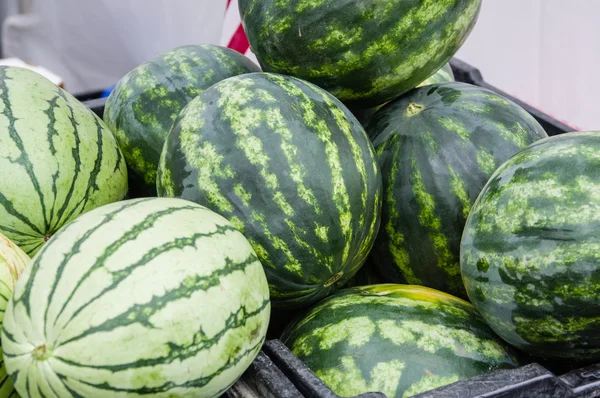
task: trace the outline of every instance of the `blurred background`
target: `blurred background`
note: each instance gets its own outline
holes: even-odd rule
[[[199,43],[221,44],[245,52],[248,45],[240,31],[236,0],[96,0],[92,1],[70,0],[0,0],[1,42],[1,58],[16,58],[45,68],[63,78],[65,88],[75,94],[108,88],[135,66],[161,53],[180,45]],[[456,57],[480,69],[486,81],[508,93],[579,129],[600,129],[600,103],[596,98],[600,83],[595,77],[600,53],[600,26],[597,22],[600,12],[600,1],[581,0],[483,0],[482,10],[475,29]]]

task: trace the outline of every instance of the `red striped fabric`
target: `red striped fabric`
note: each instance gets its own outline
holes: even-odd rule
[[[224,17],[224,21],[221,42],[220,44],[227,47],[244,54],[257,63],[256,57],[251,52],[249,43],[241,22],[238,5],[238,0],[225,0],[227,3],[227,9]]]

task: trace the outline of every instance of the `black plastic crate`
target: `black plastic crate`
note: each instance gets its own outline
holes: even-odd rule
[[[476,397],[495,398],[539,398],[546,397],[585,398],[600,397],[600,364],[588,366],[559,376],[537,363],[533,363],[513,370],[502,370],[464,380],[417,395],[414,398],[472,398]],[[278,339],[266,341],[261,352],[250,367],[231,389],[224,394],[222,398],[339,398],[316,375]],[[552,117],[524,102],[509,95],[484,81],[482,75],[478,69],[454,57],[450,63],[457,81],[471,84],[489,89],[516,103],[536,118],[550,136],[576,131],[576,129]],[[106,98],[94,98],[82,102],[99,116],[103,117]],[[352,398],[386,398],[384,394],[377,392],[371,392]]]

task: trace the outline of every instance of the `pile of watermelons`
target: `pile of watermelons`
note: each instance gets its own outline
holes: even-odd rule
[[[251,364],[266,338],[279,338],[340,396],[379,390],[391,398],[410,396],[466,378],[535,361],[576,364],[600,361],[600,132],[577,132],[549,138],[541,126],[519,106],[488,90],[454,81],[447,63],[470,34],[479,14],[480,0],[297,0],[238,0],[245,29],[261,68],[237,52],[212,45],[185,45],[144,63],[123,77],[107,101],[103,121],[72,96],[36,73],[13,67],[0,67],[0,296],[3,362],[0,397],[217,397],[227,390]]]

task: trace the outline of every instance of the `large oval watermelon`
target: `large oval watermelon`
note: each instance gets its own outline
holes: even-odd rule
[[[16,282],[30,261],[30,258],[16,245],[0,233],[0,328],[3,322],[4,315],[9,299],[13,291]],[[0,348],[0,397],[7,398],[18,397],[13,385],[12,380],[8,377],[2,356],[2,352]]]
[[[31,256],[62,226],[88,210],[122,199],[127,193],[127,171],[125,161],[113,135],[102,120],[68,93],[37,73],[23,68],[0,66],[0,231]]]
[[[132,70],[119,81],[107,100],[104,115],[105,122],[115,133],[128,165],[136,182],[140,183],[139,195],[156,196],[156,170],[165,139],[169,132],[174,121],[186,104],[204,90],[219,81],[232,76],[259,71],[258,67],[245,56],[233,50],[213,45],[206,44],[182,46],[162,54]]]
[[[200,203],[223,215],[242,231],[252,244],[266,270],[274,306],[303,306],[315,302],[346,282],[363,264],[372,246],[380,221],[381,177],[372,145],[360,124],[344,105],[324,90],[295,78],[266,73],[253,73],[227,79],[213,86],[198,96],[183,110],[166,142],[158,172],[157,184],[159,196],[179,197]]]
[[[372,261],[388,281],[424,285],[465,298],[466,294],[460,274],[459,254],[461,237],[470,208],[488,179],[499,165],[521,149],[547,135],[535,119],[520,107],[489,90],[463,83],[447,83],[421,87],[385,106],[370,121],[368,131],[376,148],[382,172],[384,186],[382,224],[373,250]]]
[[[353,396],[368,392],[382,392],[389,398],[410,396],[464,379],[499,369],[511,369],[517,365],[515,360],[472,306],[463,300],[438,291],[419,286],[383,284],[343,290],[324,300],[295,322],[284,333],[281,340],[339,396]]]
[[[2,337],[6,368],[20,395],[51,397],[112,397],[135,396],[170,397],[216,397],[228,389],[252,362],[262,346],[268,325],[270,306],[267,281],[262,266],[247,240],[223,217],[197,204],[177,199],[145,198],[114,203],[87,213],[60,230],[37,255],[18,281],[5,313]]]
[[[373,107],[384,103],[415,87],[447,63],[469,35],[478,17],[481,0],[390,0],[354,1],[341,0],[319,1],[308,0],[290,1],[266,0],[239,0],[239,6],[243,24],[253,51],[264,71],[295,76],[312,82],[325,89],[347,104],[364,108]]]
[[[532,355],[550,358],[563,358],[598,361],[600,355],[600,132],[581,132],[548,138],[537,142],[512,157],[495,172],[475,203],[466,225],[461,245],[461,270],[469,298],[497,334],[511,344]]]

